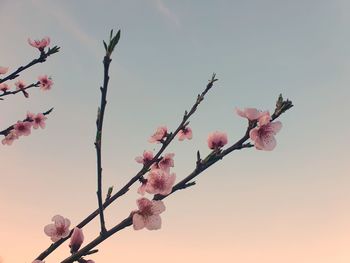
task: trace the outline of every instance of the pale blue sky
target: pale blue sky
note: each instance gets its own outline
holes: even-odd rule
[[[103,39],[107,39],[110,29],[121,29],[122,35],[112,61],[110,86],[105,125],[104,148],[105,185],[121,185],[140,168],[133,159],[145,149],[156,148],[146,142],[158,124],[166,124],[171,129],[177,126],[185,109],[191,106],[197,94],[202,91],[212,73],[216,72],[220,80],[192,119],[193,140],[182,144],[176,143],[170,149],[176,153],[175,171],[180,179],[193,169],[197,148],[207,154],[206,138],[208,133],[215,130],[227,131],[232,143],[243,135],[246,123],[234,114],[234,107],[249,106],[272,110],[279,92],[294,101],[295,107],[281,118],[283,128],[277,137],[278,147],[271,153],[248,150],[233,154],[204,174],[196,187],[170,198],[163,230],[154,237],[152,242],[169,242],[169,234],[183,243],[183,234],[200,238],[203,242],[198,251],[211,246],[212,251],[201,260],[210,260],[221,251],[223,261],[228,262],[232,259],[244,263],[257,262],[249,253],[261,255],[261,250],[272,251],[260,257],[261,262],[348,263],[350,255],[344,247],[348,240],[340,233],[350,233],[350,228],[345,219],[350,219],[350,207],[348,154],[350,81],[350,3],[344,0],[276,1],[241,0],[193,1],[151,0],[125,1],[46,1],[42,0],[20,1],[0,0],[0,22],[2,29],[0,65],[14,67],[32,59],[37,53],[26,42],[27,37],[38,38],[47,35],[63,50],[45,63],[24,74],[23,79],[28,82],[36,81],[36,76],[44,73],[51,74],[55,83],[52,91],[45,93],[32,90],[29,101],[20,96],[10,97],[0,103],[1,125],[6,126],[23,117],[28,109],[36,113],[54,106],[55,110],[49,117],[46,130],[34,131],[29,138],[22,138],[10,147],[1,147],[0,154],[2,164],[0,197],[6,209],[13,210],[14,218],[0,216],[6,226],[13,222],[20,224],[24,214],[33,216],[38,221],[29,222],[31,231],[39,232],[36,238],[42,245],[23,254],[28,258],[49,243],[41,229],[55,213],[65,214],[75,223],[96,206],[95,193],[95,151],[93,145],[96,113],[102,76]],[[132,195],[118,214],[119,219],[133,209],[136,195]],[[315,235],[320,241],[334,235],[334,249],[327,243],[313,243]],[[215,229],[208,229],[213,219],[221,218],[222,224]],[[277,247],[289,255],[287,259],[271,252]],[[110,242],[111,246],[119,247],[121,239],[114,238]],[[95,258],[103,262],[103,254],[112,253],[107,249]],[[128,231],[127,241],[134,242],[135,235]],[[181,248],[189,255],[190,242]],[[140,233],[146,241],[154,234]],[[10,255],[4,255],[5,262],[14,262]],[[312,242],[316,252],[305,250]],[[214,240],[205,240],[205,230]],[[78,211],[76,202],[84,201]],[[331,230],[337,225],[342,230]],[[34,208],[40,202],[42,209]],[[4,245],[0,239],[0,249]]]

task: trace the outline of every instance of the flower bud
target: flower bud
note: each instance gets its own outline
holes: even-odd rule
[[[71,253],[74,253],[78,251],[84,240],[84,238],[83,231],[79,228],[75,227],[72,234],[70,241],[69,247],[71,248]]]

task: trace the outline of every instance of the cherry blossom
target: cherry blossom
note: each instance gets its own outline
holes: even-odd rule
[[[70,242],[69,246],[71,249],[71,253],[78,251],[84,240],[84,238],[83,231],[79,228],[75,227],[72,234],[71,239],[70,237]]]
[[[31,122],[34,129],[38,129],[40,126],[43,130],[44,129],[46,125],[45,121],[47,118],[43,113],[39,113],[35,115],[35,114],[28,112],[27,114],[27,118],[33,121]]]
[[[136,162],[140,163],[145,164],[152,160],[153,158],[153,152],[151,151],[144,151],[143,154],[143,156],[138,156],[135,158]]]
[[[265,114],[266,114],[266,111],[264,112],[261,111],[256,109],[257,108],[246,108],[243,110],[238,109],[240,108],[236,108],[236,113],[240,116],[244,118],[246,118],[251,121],[257,120],[258,119]]]
[[[163,202],[162,201],[158,201],[150,200],[146,198],[141,198],[137,200],[137,205],[139,210],[135,211],[132,212],[133,229],[138,230],[145,228],[144,227],[148,229],[149,230],[156,230],[161,228],[161,219],[160,215],[164,210],[165,212],[165,206]]]
[[[146,192],[152,194],[156,194],[167,195],[171,193],[173,185],[174,185],[176,178],[175,172],[170,174],[169,173],[163,170],[158,169],[156,170],[151,170],[148,175],[146,184],[145,189]]]
[[[276,144],[276,140],[274,136],[279,132],[282,127],[282,123],[280,121],[272,122],[271,123],[271,118],[269,113],[268,113],[263,116],[259,118],[258,125],[258,127],[256,127],[251,130],[250,131],[249,136],[250,134],[250,139],[254,141],[255,145],[255,148],[259,150],[271,151],[275,148]]]
[[[32,123],[27,121],[21,122],[23,121],[19,121],[13,126],[15,131],[18,136],[26,136],[30,135],[31,131]]]
[[[6,74],[7,73],[9,68],[8,67],[4,67],[0,66],[0,74]]]
[[[6,92],[9,88],[8,84],[4,83],[1,83],[0,86],[0,90],[4,92]]]
[[[192,129],[189,127],[185,127],[185,128],[179,131],[178,136],[179,141],[183,141],[185,139],[191,140],[192,138]]]
[[[143,181],[145,182],[142,182],[140,187],[138,188],[137,193],[141,195],[144,195],[146,191],[147,184],[147,180]]]
[[[162,126],[158,127],[155,133],[150,137],[148,141],[151,143],[157,142],[158,143],[164,138],[167,136],[167,127],[165,126]]]
[[[158,163],[159,168],[165,171],[169,172],[170,168],[170,167],[174,167],[174,162],[173,157],[176,155],[173,153],[168,153],[170,154],[165,154],[164,156]]]
[[[21,80],[19,80],[15,82],[16,90],[23,90],[26,86],[25,82]]]
[[[51,89],[51,88],[53,84],[53,83],[52,79],[47,76],[48,75],[42,75],[44,76],[39,76],[38,79],[40,83],[39,86],[40,86],[40,90],[46,91]]]
[[[217,132],[210,133],[207,140],[208,146],[211,149],[218,149],[222,147],[227,144],[228,140],[227,138],[227,134],[223,132],[215,131]]]
[[[28,39],[28,43],[33,47],[37,48],[41,51],[50,44],[50,38],[48,37],[46,37],[40,40],[36,40],[32,41],[29,37]]]
[[[7,134],[5,138],[2,140],[2,144],[5,145],[12,145],[13,141],[17,139],[18,139],[19,136],[17,134],[15,130],[11,130],[9,134]]]
[[[45,234],[49,236],[53,242],[55,242],[59,240],[68,236],[70,232],[69,228],[70,226],[70,220],[61,216],[62,215],[55,215],[52,219],[52,221],[55,223],[47,225],[46,225],[44,229]]]

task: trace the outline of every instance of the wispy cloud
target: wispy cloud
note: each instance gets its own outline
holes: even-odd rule
[[[180,22],[178,16],[167,6],[165,4],[163,0],[152,0],[153,3],[159,12],[165,17],[173,23],[176,27],[180,27]]]

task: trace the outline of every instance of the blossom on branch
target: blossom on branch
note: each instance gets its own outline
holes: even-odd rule
[[[29,37],[28,39],[28,43],[33,47],[37,48],[41,51],[43,51],[45,47],[47,47],[50,43],[50,38],[48,37],[46,37],[40,40],[36,40],[32,41]]]
[[[178,139],[179,141],[183,141],[185,139],[191,140],[192,138],[192,129],[190,127],[186,127],[182,129],[181,129],[178,134]]]
[[[132,214],[133,227],[135,230],[139,230],[145,228],[149,230],[156,230],[161,228],[161,219],[160,215],[164,210],[165,212],[165,206],[163,202],[162,201],[158,201],[150,200],[146,198],[141,198],[137,200],[137,205],[139,210],[133,211]]]
[[[50,237],[53,242],[55,242],[59,240],[68,236],[70,232],[69,228],[70,226],[70,220],[59,215],[55,215],[52,219],[52,221],[55,223],[47,225],[46,225],[44,229],[45,234]]]
[[[26,86],[25,82],[21,80],[19,80],[15,82],[16,90],[23,90]]]
[[[140,163],[145,164],[152,160],[153,158],[153,152],[151,151],[144,151],[143,154],[143,156],[137,156],[135,159],[136,162]]]
[[[169,173],[163,170],[158,169],[156,170],[151,170],[148,175],[147,182],[145,186],[145,191],[148,193],[152,194],[156,194],[167,195],[171,193],[173,185],[174,185],[176,178],[175,172],[170,174]]]
[[[19,121],[13,126],[15,131],[18,136],[26,136],[30,135],[31,131],[32,123],[27,121]]]
[[[5,145],[12,145],[13,141],[17,139],[18,139],[19,136],[17,134],[15,130],[11,130],[9,134],[7,134],[5,138],[2,140],[2,144]]]
[[[9,68],[8,67],[4,67],[0,66],[0,74],[6,74],[7,73]]]
[[[274,149],[276,145],[276,140],[274,136],[279,132],[282,127],[282,123],[280,121],[272,122],[271,123],[271,118],[269,112],[266,113],[266,114],[259,118],[258,123],[258,127],[253,128],[249,133],[250,139],[254,141],[256,149],[261,150],[270,151]]]
[[[47,118],[43,113],[39,113],[35,115],[35,114],[29,112],[27,113],[27,117],[30,121],[31,120],[32,125],[34,129],[38,129],[39,127],[39,126],[43,129],[44,129],[46,125],[45,121]]]
[[[155,133],[150,137],[148,141],[151,143],[157,142],[158,143],[167,136],[167,127],[165,126],[161,126],[159,127],[158,127]]]
[[[208,146],[211,149],[216,150],[222,147],[228,143],[227,134],[223,132],[215,131],[217,132],[210,133],[207,140]]]
[[[4,92],[6,92],[9,88],[8,84],[4,83],[1,83],[0,86],[0,90]]]
[[[246,108],[243,110],[238,109],[240,108],[236,108],[236,113],[240,116],[244,118],[246,118],[250,121],[253,121],[258,119],[265,114],[267,113],[262,111],[258,110],[255,108]]]
[[[170,170],[170,167],[174,167],[174,162],[173,157],[176,155],[173,153],[168,153],[170,154],[165,154],[164,156],[158,163],[159,168],[167,172],[171,171]]]
[[[40,90],[41,90],[45,91],[50,90],[53,84],[53,83],[52,79],[47,76],[48,75],[42,75],[44,76],[39,76],[38,79],[40,83],[39,82]]]
[[[72,234],[71,239],[70,237],[70,242],[69,246],[71,249],[71,253],[76,253],[74,252],[78,251],[84,240],[84,238],[83,231],[79,228],[75,227]]]

